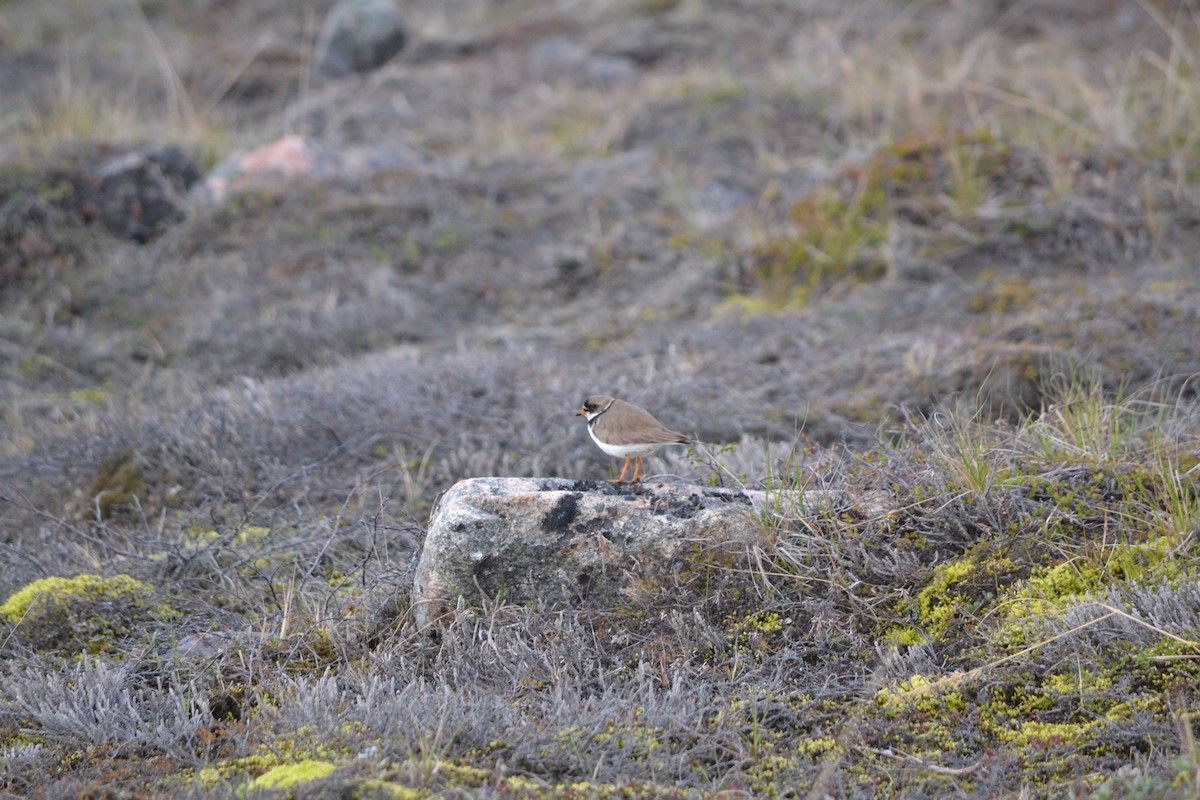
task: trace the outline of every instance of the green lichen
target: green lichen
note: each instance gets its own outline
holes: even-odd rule
[[[248,778],[254,776],[260,775],[273,768],[280,765],[280,757],[274,754],[267,753],[253,755],[241,758],[230,759],[206,766],[196,773],[197,781],[206,786],[214,786],[226,782],[230,782],[242,777]]]
[[[973,625],[975,615],[992,604],[1010,581],[1023,571],[1023,567],[1002,553],[990,552],[978,547],[958,559],[938,566],[930,581],[917,596],[918,619],[933,639],[940,640],[950,635],[953,628]]]
[[[798,766],[796,760],[782,755],[769,755],[759,759],[744,770],[749,782],[752,796],[756,797],[775,798],[779,797],[787,785],[787,778],[794,774]]]
[[[280,789],[287,788],[327,777],[336,771],[337,767],[333,764],[328,762],[315,760],[306,760],[293,764],[276,766],[251,781],[249,785],[249,789]]]
[[[777,641],[784,628],[784,624],[778,612],[771,611],[756,611],[743,615],[738,614],[727,616],[724,622],[733,649],[738,652],[748,652],[757,655],[765,654]]]
[[[37,649],[82,650],[93,654],[101,652],[129,633],[136,621],[172,616],[169,606],[153,602],[154,586],[122,574],[106,578],[91,574],[83,574],[71,578],[53,577],[34,581],[11,595],[0,607],[0,619],[17,627],[17,636]]]
[[[417,800],[429,796],[429,793],[401,785],[393,782],[375,779],[369,779],[358,784],[353,796],[357,800],[365,800],[365,798],[386,798],[386,800]]]
[[[844,751],[833,737],[814,737],[799,740],[796,744],[797,751],[803,756],[811,758],[819,758],[828,755],[840,754]]]
[[[895,626],[885,631],[884,635],[887,640],[900,647],[922,645],[929,639],[925,634],[916,628],[905,626]]]
[[[239,529],[232,537],[224,536],[216,531],[208,528],[194,527],[189,528],[184,531],[184,541],[188,546],[197,547],[206,546],[224,540],[231,545],[254,545],[263,543],[270,537],[271,529],[267,527],[257,526],[246,526]]]

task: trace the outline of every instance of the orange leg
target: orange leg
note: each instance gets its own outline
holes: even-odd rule
[[[631,457],[627,456],[625,460],[621,474],[616,480],[610,481],[610,483],[617,484],[625,483],[625,477],[630,461]],[[635,472],[636,474],[636,467]]]
[[[629,483],[636,483],[638,480],[640,471],[640,467],[642,462],[642,458],[640,456],[636,458],[635,466],[635,470],[632,478]]]

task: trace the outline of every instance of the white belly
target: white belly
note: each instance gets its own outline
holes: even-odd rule
[[[598,439],[590,425],[588,429],[589,434],[598,447],[610,456],[619,457],[644,457],[654,453],[668,443],[614,445],[606,443]]]

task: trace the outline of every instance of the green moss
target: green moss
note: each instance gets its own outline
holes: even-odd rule
[[[429,793],[408,787],[392,782],[374,779],[370,779],[359,783],[353,796],[357,800],[366,800],[366,798],[385,798],[389,800],[417,800],[429,796]]]
[[[1028,579],[1013,588],[1014,600],[1004,605],[1005,618],[1011,621],[1048,614],[1074,600],[1084,597],[1099,586],[1101,574],[1098,568],[1085,562],[1068,562],[1048,567],[1036,567]]]
[[[121,599],[132,595],[152,593],[155,587],[124,575],[117,575],[107,579],[88,573],[71,578],[53,577],[34,581],[11,595],[0,608],[0,617],[11,623],[19,623],[38,607],[61,607],[90,600],[111,599]]]
[[[1155,536],[1147,541],[1139,543],[1122,543],[1090,551],[1086,556],[1055,565],[1034,568],[1028,578],[1011,586],[998,606],[999,612],[992,641],[1011,649],[1025,648],[1043,635],[1043,620],[1089,597],[1101,593],[1108,587],[1123,583],[1172,581],[1188,577],[1188,564],[1171,557],[1177,546],[1175,537]]]
[[[104,650],[130,631],[133,622],[144,619],[171,617],[173,613],[169,606],[153,602],[155,587],[126,575],[117,575],[106,578],[89,573],[70,578],[54,577],[34,581],[11,595],[0,607],[0,619],[17,626],[20,639],[39,649],[83,650],[94,654]]]
[[[811,758],[819,758],[828,755],[842,754],[843,750],[833,737],[813,737],[799,740],[796,744],[797,751],[802,755]]]
[[[445,761],[436,761],[436,771],[445,777],[448,784],[455,787],[464,787],[475,788],[485,785],[492,776],[491,770]]]
[[[989,686],[978,707],[977,728],[998,748],[1023,761],[1032,781],[1057,781],[1076,774],[1092,759],[1104,755],[1125,756],[1129,752],[1125,733],[1134,719],[1167,718],[1170,714],[1164,694],[1152,689],[1138,693],[1128,681],[1128,668],[1115,663],[1111,671],[1074,670],[1040,675],[1015,676],[1009,684]]]
[[[1011,181],[1012,151],[985,129],[955,134],[937,126],[911,134],[883,147],[867,163],[847,167],[828,184],[817,189],[788,210],[794,234],[770,239],[752,249],[746,283],[738,289],[758,295],[759,302],[747,302],[744,296],[736,295],[733,302],[749,312],[763,306],[794,307],[806,305],[816,292],[835,282],[878,280],[886,274],[886,261],[881,252],[897,219],[909,219],[926,228],[936,230],[938,221],[954,222],[957,229],[975,222],[975,213],[983,197],[998,183]],[[1024,304],[1034,296],[1028,286],[1002,287],[995,298],[983,298],[980,305]],[[961,246],[961,236],[937,237],[926,249],[935,256],[942,249]]]
[[[759,610],[744,615],[736,614],[727,616],[724,621],[730,644],[734,650],[760,656],[775,647],[784,629],[783,621],[777,612]]]
[[[1076,723],[1061,723],[1030,721],[1022,722],[1014,729],[998,728],[995,732],[998,739],[1020,751],[1034,747],[1045,748],[1074,748],[1090,744],[1096,740],[1097,734],[1107,723],[1103,720],[1089,720]]]
[[[887,640],[898,646],[917,646],[925,643],[929,639],[924,633],[914,627],[902,626],[894,626],[886,631],[884,635]]]
[[[796,772],[798,765],[795,759],[780,755],[769,755],[759,759],[745,769],[745,775],[749,780],[751,795],[755,797],[776,798],[787,788],[790,779]]]
[[[963,738],[964,730],[963,720],[968,710],[967,698],[950,682],[930,679],[922,675],[915,675],[895,686],[882,688],[875,694],[875,705],[894,726],[893,733],[900,740],[899,744],[905,751],[922,758],[941,759],[961,754],[968,746]]]
[[[968,304],[971,312],[990,315],[1011,313],[1020,310],[1035,302],[1039,296],[1038,292],[1028,280],[1019,276],[1007,276],[987,285],[972,295]]]
[[[1113,578],[1120,581],[1132,581],[1146,576],[1171,578],[1177,578],[1184,574],[1186,563],[1173,557],[1180,543],[1178,537],[1171,535],[1158,535],[1143,542],[1122,544],[1105,553],[1102,567],[1103,571]]]
[[[928,714],[958,713],[966,710],[966,703],[962,694],[956,690],[941,690],[938,682],[918,674],[893,687],[884,687],[876,692],[875,703],[894,715],[907,714],[915,710]]]
[[[632,4],[633,9],[641,13],[650,14],[659,14],[668,12],[673,10],[680,4],[681,0],[635,0]]]
[[[758,246],[750,255],[753,263],[752,278],[759,299],[766,298],[769,307],[801,307],[806,305],[818,290],[835,280],[851,276],[861,280],[876,280],[883,276],[885,269],[879,258],[868,256],[868,251],[882,244],[887,234],[887,223],[877,217],[881,197],[874,193],[858,192],[843,193],[839,187],[830,187],[815,192],[791,208],[790,219],[797,232],[794,237],[774,239]],[[744,310],[753,311],[755,303],[743,305]]]
[[[194,547],[202,547],[226,539],[229,544],[242,545],[250,545],[261,544],[270,537],[271,531],[270,527],[256,526],[243,526],[231,537],[224,536],[215,530],[198,527],[190,527],[184,531],[184,540],[187,545]]]
[[[1000,552],[989,552],[986,546],[976,548],[955,561],[948,562],[937,567],[931,580],[917,595],[918,622],[928,631],[931,638],[939,640],[949,637],[954,627],[970,625],[976,613],[993,604],[1008,582],[1024,570],[1022,566]]]
[[[206,786],[213,786],[226,782],[234,781],[240,778],[247,778],[260,775],[280,765],[281,758],[276,754],[265,752],[241,758],[231,759],[212,764],[203,768],[196,773],[197,779]]]
[[[575,727],[569,727],[557,733],[555,739],[561,751],[565,753],[582,753],[620,751],[626,759],[644,761],[652,759],[657,751],[663,746],[657,730],[637,723],[636,718],[622,721],[610,721],[603,730],[597,731]]]
[[[280,789],[287,788],[327,777],[335,772],[337,768],[334,764],[328,762],[315,760],[306,760],[293,764],[275,766],[249,783],[249,789]]]
[[[1041,682],[1042,687],[1048,692],[1064,695],[1077,695],[1085,691],[1092,692],[1109,690],[1112,686],[1112,681],[1106,676],[1089,673],[1072,673],[1051,674],[1044,677]]]

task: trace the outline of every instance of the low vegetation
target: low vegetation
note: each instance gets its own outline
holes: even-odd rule
[[[500,606],[464,614],[440,631],[414,629],[405,610],[404,556],[396,526],[398,496],[314,537],[316,520],[296,519],[290,533],[254,527],[93,544],[106,558],[159,583],[159,588],[124,575],[37,580],[3,604],[6,699],[3,710],[8,791],[30,793],[44,777],[32,766],[52,759],[74,787],[111,779],[177,797],[277,789],[302,797],[348,792],[390,798],[462,793],[504,796],[709,796],[734,789],[771,797],[816,791],[850,796],[1085,792],[1099,796],[1191,797],[1200,789],[1200,763],[1191,731],[1200,678],[1200,481],[1195,472],[1196,409],[1144,396],[1113,398],[1095,386],[1067,385],[1059,400],[1016,426],[951,413],[890,431],[870,447],[846,451],[797,448],[772,470],[780,498],[799,489],[839,489],[840,506],[802,511],[784,502],[767,520],[770,544],[739,557],[697,549],[682,572],[645,587],[640,603],[601,613]]]
[[[1200,411],[1196,403],[1200,230],[1197,17],[1191,2],[758,2],[406,2],[412,48],[377,72],[333,83],[308,72],[312,41],[328,0],[303,13],[263,0],[212,13],[212,4],[8,0],[0,8],[0,563],[0,793],[25,797],[537,798],[928,797],[1194,798],[1200,796]],[[430,510],[453,481],[479,475],[606,477],[608,466],[572,416],[581,397],[599,391],[629,398],[706,445],[649,464],[688,481],[769,490],[762,546],[735,555],[702,546],[620,608],[580,610],[486,602],[430,629],[414,623],[408,597]],[[187,177],[285,131],[319,146],[319,175],[255,182],[216,201],[198,190],[179,203]],[[125,236],[148,210],[100,178],[148,147],[181,183],[158,183],[171,213]]]

